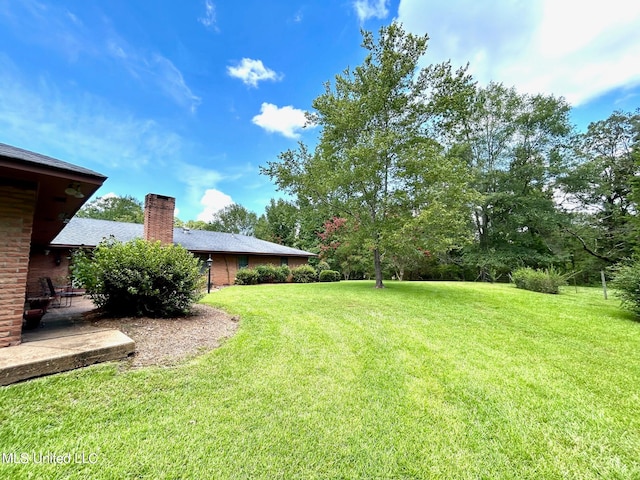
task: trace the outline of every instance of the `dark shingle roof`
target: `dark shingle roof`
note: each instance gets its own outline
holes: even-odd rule
[[[174,228],[174,242],[193,252],[211,252],[243,254],[290,256],[315,256],[315,254],[301,250],[269,242],[248,236],[218,232],[198,230],[187,230],[180,228]],[[51,243],[52,246],[95,246],[102,240],[111,236],[120,241],[126,242],[135,238],[142,238],[144,228],[142,224],[109,221],[74,217]]]
[[[107,177],[94,171],[75,165],[44,155],[29,151],[16,147],[1,143],[0,144],[0,157],[4,157],[18,160],[36,165],[43,166],[60,170],[98,177],[103,179]]]

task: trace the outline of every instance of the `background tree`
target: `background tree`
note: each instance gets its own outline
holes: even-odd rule
[[[470,100],[460,101],[451,108],[439,108],[444,120],[439,123],[452,148],[459,150],[461,156],[466,158],[474,177],[473,185],[479,193],[473,214],[473,221],[477,242],[465,249],[465,260],[478,268],[478,277],[486,280],[492,280],[518,266],[525,265],[536,267],[548,266],[560,260],[562,252],[558,224],[562,222],[554,200],[556,178],[564,169],[564,147],[571,135],[568,103],[552,96],[519,94],[514,88],[507,88],[500,84],[490,83],[487,87],[477,88]],[[443,103],[446,96],[441,93],[439,101]]]
[[[573,224],[565,230],[578,241],[578,248],[599,260],[600,267],[604,264],[614,264],[624,258],[630,257],[639,244],[637,217],[638,213],[638,199],[634,194],[634,187],[640,177],[640,110],[634,114],[616,111],[607,119],[590,124],[586,132],[578,137],[576,161],[571,171],[563,179],[562,189],[567,196],[567,203],[573,214]]]
[[[238,204],[232,204],[225,207],[214,214],[212,221],[207,225],[207,230],[253,236],[255,232],[256,223],[258,219],[256,214],[248,210],[244,207]]]
[[[265,209],[265,213],[258,218],[255,228],[255,236],[261,239],[292,247],[296,245],[298,234],[300,228],[298,219],[299,215],[299,211],[296,205],[288,201],[281,199],[271,199],[269,204]]]
[[[174,220],[174,226],[178,228],[183,228],[195,230],[206,230],[210,229],[210,223],[200,220],[193,220],[183,221],[176,217]]]
[[[144,214],[143,203],[132,196],[127,195],[122,197],[118,196],[100,197],[86,204],[77,212],[77,216],[83,218],[88,218],[117,221],[131,223],[144,223]]]
[[[322,229],[317,235],[320,240],[319,247],[319,258],[328,264],[332,270],[340,271],[345,279],[361,279],[370,277],[372,268],[371,267],[370,254],[367,243],[368,238],[362,238],[359,226],[354,220],[340,217],[333,217],[324,222]]]
[[[351,220],[359,226],[358,235],[366,238],[372,253],[377,288],[382,288],[383,239],[386,233],[401,229],[416,201],[406,193],[417,178],[429,178],[429,167],[435,163],[443,165],[449,158],[438,155],[426,133],[428,114],[426,97],[436,77],[434,68],[417,71],[417,62],[427,49],[427,36],[415,36],[404,32],[400,25],[395,23],[380,29],[377,41],[370,32],[363,32],[363,46],[368,52],[362,64],[353,70],[347,69],[335,78],[334,85],[326,84],[324,93],[313,101],[314,112],[309,120],[323,128],[314,153],[301,143],[298,150],[280,154],[280,162],[271,162],[262,171],[273,179],[278,186],[311,206],[324,205],[337,215]],[[460,183],[453,175],[449,179],[450,184]]]

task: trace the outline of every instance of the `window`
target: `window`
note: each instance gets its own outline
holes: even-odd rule
[[[280,262],[281,266],[287,265],[288,267],[288,257],[281,257]]]
[[[248,256],[246,255],[238,255],[238,269],[247,268],[249,265]]]

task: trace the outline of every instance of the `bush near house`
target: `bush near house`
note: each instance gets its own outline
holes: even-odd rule
[[[566,278],[553,269],[543,270],[526,267],[515,270],[511,275],[512,280],[518,288],[542,293],[555,294],[559,293],[559,286],[566,284]]]
[[[319,275],[322,271],[323,271],[332,269],[331,268],[330,265],[325,261],[319,261],[317,265],[316,264],[316,269]]]
[[[285,283],[289,281],[296,283],[308,283],[317,282],[324,273],[324,281],[340,281],[340,276],[339,272],[328,270],[322,270],[319,275],[315,268],[307,264],[296,267],[292,269],[285,265],[278,267],[269,264],[267,265],[260,265],[253,268],[243,268],[236,273],[235,285],[251,285],[269,283]]]
[[[340,280],[340,276],[341,276],[339,272],[332,270],[322,270],[319,274],[319,281],[322,282],[339,282]]]
[[[316,269],[306,264],[292,269],[285,265],[278,267],[271,265],[260,265],[252,269],[248,268],[243,268],[236,273],[235,285],[250,285],[266,283],[284,283],[291,281],[294,283],[309,283],[318,281],[318,276]]]
[[[238,270],[236,274],[235,283],[237,285],[254,285],[258,283],[258,273],[253,269],[247,268],[243,268]]]
[[[285,283],[288,281],[290,274],[290,269],[286,264],[278,267],[272,264],[267,264],[265,265],[259,265],[254,268],[242,268],[237,272],[235,282],[236,285],[251,285],[267,283]]]
[[[630,262],[618,264],[611,269],[613,279],[611,283],[612,287],[616,289],[615,295],[621,299],[623,306],[640,316],[640,256],[635,256]]]
[[[292,279],[293,283],[310,283],[318,281],[318,275],[315,269],[309,265],[301,265],[291,270]]]
[[[175,245],[164,245],[159,242],[150,242],[140,239],[124,243],[109,239],[99,244],[92,252],[79,251],[74,255],[73,268],[74,278],[83,285],[96,306],[114,315],[133,316],[168,317],[183,316],[189,313],[193,304],[201,298],[205,279],[201,274],[201,262],[183,247]]]
[[[255,267],[255,271],[257,275],[257,283],[284,283],[287,281],[290,274],[290,270],[288,266],[284,265],[277,267],[271,263],[266,265],[259,265]]]
[[[291,270],[288,265],[281,265],[280,267],[276,267],[276,283],[285,283],[289,281],[289,278],[291,274]]]

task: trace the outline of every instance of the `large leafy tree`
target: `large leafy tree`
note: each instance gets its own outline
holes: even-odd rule
[[[208,230],[252,236],[254,236],[256,224],[258,219],[255,213],[238,204],[231,204],[216,212],[206,228]]]
[[[473,214],[473,220],[477,241],[473,247],[465,249],[467,261],[476,265],[482,278],[491,279],[502,271],[508,271],[518,265],[545,266],[556,261],[561,250],[558,241],[558,225],[561,220],[554,201],[554,192],[557,176],[563,171],[565,146],[571,134],[568,104],[561,98],[542,95],[525,95],[497,83],[491,83],[485,87],[476,89],[469,101],[459,103],[443,115],[447,121],[442,122],[450,140],[457,148],[462,150],[473,172],[475,189],[479,192]]]
[[[258,218],[255,229],[255,234],[257,238],[292,247],[296,245],[299,229],[299,211],[297,206],[291,202],[281,199],[271,199],[269,204],[265,209],[265,213]]]
[[[131,196],[127,195],[122,197],[118,196],[100,197],[88,203],[79,210],[77,214],[78,217],[134,223],[144,223],[144,211],[142,202]]]
[[[313,152],[301,142],[298,149],[281,153],[279,162],[270,162],[263,172],[270,176],[280,188],[296,196],[298,200],[312,206],[324,206],[340,217],[347,218],[358,227],[358,236],[366,239],[372,255],[377,289],[383,287],[382,272],[385,236],[404,227],[408,219],[419,213],[424,196],[411,194],[412,190],[423,187],[426,179],[433,179],[429,184],[433,191],[440,185],[439,193],[444,197],[447,187],[461,183],[453,167],[447,179],[433,178],[433,165],[441,166],[449,160],[426,134],[429,125],[428,94],[444,74],[450,74],[450,70],[429,68],[418,71],[418,61],[427,49],[427,36],[407,35],[398,23],[381,28],[377,40],[371,32],[363,32],[363,46],[367,54],[362,64],[352,70],[348,68],[335,77],[335,82],[325,84],[325,92],[313,101],[314,112],[308,119],[322,128],[318,145]],[[429,202],[439,202],[438,195],[433,195]]]
[[[640,243],[638,239],[638,183],[640,176],[640,110],[635,113],[614,112],[608,119],[591,123],[586,132],[578,137],[576,163],[569,174],[563,180],[563,190],[568,196],[567,205],[573,208],[574,219],[572,226],[566,229],[578,242],[584,251],[606,264],[613,264],[630,255]]]

